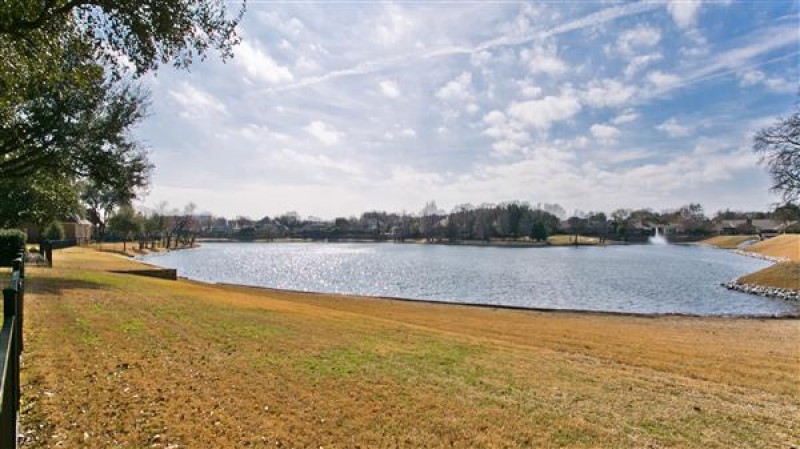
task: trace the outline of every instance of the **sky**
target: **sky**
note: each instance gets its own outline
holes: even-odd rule
[[[148,148],[156,168],[144,204],[180,207],[189,202],[214,215],[264,217],[291,211],[324,218],[357,215],[369,209],[415,213],[433,199],[443,211],[461,204],[498,203],[513,200],[560,204],[569,212],[649,207],[659,211],[699,201],[709,213],[723,209],[766,210],[779,198],[768,192],[770,179],[751,150],[753,133],[793,110],[798,100],[800,36],[798,1],[546,2],[265,2],[249,1],[233,58],[223,63],[216,54],[184,71],[164,67],[142,80],[152,94],[150,116],[133,132]]]

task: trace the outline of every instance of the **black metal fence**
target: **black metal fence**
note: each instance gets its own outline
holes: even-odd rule
[[[47,262],[48,266],[52,267],[53,263],[53,249],[59,249],[68,248],[74,246],[78,244],[77,240],[74,239],[70,240],[45,240],[40,243],[40,251]]]
[[[23,349],[23,339],[22,335],[24,302],[24,248],[20,253],[19,257],[12,262],[12,271],[11,280],[8,288],[3,289],[3,323],[0,332],[0,382],[0,449],[17,448],[17,427],[20,398],[20,356]]]

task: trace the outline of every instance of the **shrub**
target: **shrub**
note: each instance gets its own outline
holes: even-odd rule
[[[27,236],[25,232],[17,229],[0,229],[0,266],[10,266],[12,261],[18,256],[20,248],[24,247],[27,240]]]
[[[54,221],[49,224],[45,230],[43,235],[46,240],[64,240],[65,233],[62,223]]]

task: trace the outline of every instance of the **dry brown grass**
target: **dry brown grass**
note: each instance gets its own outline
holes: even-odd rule
[[[86,246],[98,251],[122,255],[132,257],[154,253],[164,252],[166,249],[159,246],[155,248],[144,248],[140,249],[138,242],[128,242],[124,243],[120,242],[96,242]],[[187,248],[190,246],[182,246],[177,249]]]
[[[630,317],[565,313],[541,313],[273,291],[136,277],[101,271],[136,262],[82,248],[64,250],[56,269],[30,269],[25,335],[23,431],[29,432],[27,447],[192,447],[450,447],[787,448],[800,441],[800,352],[797,345],[800,321]]]
[[[800,234],[784,234],[759,242],[746,248],[746,251],[753,252],[772,257],[786,258],[792,261],[800,262]]]
[[[560,234],[558,235],[554,235],[547,238],[547,243],[554,246],[567,246],[575,244],[575,235],[564,235]],[[590,237],[579,235],[578,238],[578,245],[599,245],[599,239],[595,237]]]
[[[739,278],[739,282],[746,284],[750,284],[800,290],[800,262],[783,262]]]
[[[701,244],[712,246],[724,249],[736,249],[741,244],[753,240],[758,240],[758,236],[752,235],[736,235],[732,236],[717,236],[698,242]]]

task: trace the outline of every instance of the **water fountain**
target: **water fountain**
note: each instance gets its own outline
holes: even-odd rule
[[[661,227],[655,227],[655,234],[648,238],[649,243],[656,245],[664,245],[669,244],[665,236],[661,231]]]

